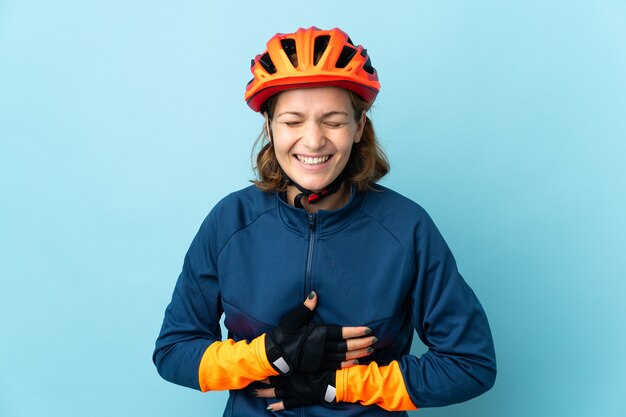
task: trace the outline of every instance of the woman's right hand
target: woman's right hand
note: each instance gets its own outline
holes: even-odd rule
[[[335,325],[313,325],[310,320],[317,303],[317,295],[312,291],[304,302],[283,317],[276,328],[266,335],[265,346],[268,359],[274,369],[283,375],[288,375],[295,371],[302,372],[315,372],[323,370],[331,370],[349,367],[359,363],[357,359],[370,355],[375,350],[371,347],[379,340],[370,334],[371,330],[366,326],[351,327],[343,327]]]

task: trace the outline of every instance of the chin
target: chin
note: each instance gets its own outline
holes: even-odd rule
[[[317,184],[308,185],[301,184],[299,183],[303,188],[314,192],[318,192],[325,188],[328,185],[326,184],[321,186]]]
[[[327,181],[325,180],[307,180],[306,178],[302,178],[302,181],[295,180],[299,185],[306,189],[317,192],[327,187],[332,181],[332,180]]]

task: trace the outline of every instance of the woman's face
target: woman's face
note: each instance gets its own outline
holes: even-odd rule
[[[344,89],[333,87],[320,87],[284,91],[278,95],[273,117],[270,124],[276,157],[287,176],[306,189],[320,191],[332,182],[344,169],[348,161],[353,143],[360,141],[365,121],[365,112],[356,120],[349,93]]]

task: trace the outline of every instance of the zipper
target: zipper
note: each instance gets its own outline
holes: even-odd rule
[[[312,267],[313,253],[316,231],[316,214],[312,213],[311,214],[307,214],[308,218],[309,231],[309,235],[307,251],[307,260],[305,274],[305,298],[310,293],[311,289],[311,271]],[[308,413],[307,412],[307,407],[301,407],[300,417],[306,417]]]
[[[311,274],[313,254],[314,244],[316,232],[316,214],[308,214],[309,232],[309,237],[307,253],[307,260],[305,274],[305,297],[310,293],[311,289]]]

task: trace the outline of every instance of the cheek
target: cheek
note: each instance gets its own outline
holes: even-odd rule
[[[348,131],[343,133],[339,139],[335,141],[335,145],[338,151],[342,153],[349,154],[354,144],[358,142],[356,130],[351,129]]]
[[[279,155],[283,154],[289,151],[290,147],[291,147],[289,139],[281,130],[273,130],[273,144],[276,154]]]
[[[288,151],[289,153],[289,149],[280,146],[276,146],[276,143],[274,147],[274,151],[276,158],[276,159],[280,165],[284,167],[285,164],[288,160],[289,156]]]

